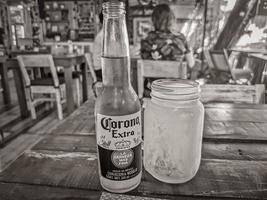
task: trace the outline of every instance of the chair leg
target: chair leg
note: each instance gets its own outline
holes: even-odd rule
[[[76,89],[76,101],[78,108],[80,105],[81,98],[80,95],[81,97],[80,90],[80,82],[79,78],[77,78],[75,79]]]
[[[48,111],[50,108],[50,102],[46,102],[45,106],[45,110]]]
[[[49,104],[51,109],[52,108],[54,107],[54,102],[52,101],[51,100]],[[52,95],[51,93],[51,99],[52,97],[53,93]]]
[[[63,118],[63,113],[61,101],[60,90],[58,90],[60,89],[56,90],[56,99],[57,109],[59,121],[60,120],[64,119]]]
[[[37,118],[36,113],[35,107],[34,103],[30,100],[29,105],[30,103],[30,108],[32,119],[36,119]]]
[[[36,113],[35,106],[33,101],[33,97],[29,88],[27,88],[26,91],[26,93],[28,101],[28,105],[30,108],[31,115],[32,119],[36,119],[37,118]]]
[[[45,110],[50,110],[52,108],[51,103],[52,101],[48,102],[46,102],[45,106]],[[46,96],[50,98],[52,97],[52,94],[47,94]]]

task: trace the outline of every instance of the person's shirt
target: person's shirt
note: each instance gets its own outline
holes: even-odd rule
[[[101,29],[96,36],[94,40],[92,51],[93,57],[93,61],[94,69],[96,70],[100,70],[101,68],[101,54],[103,39],[103,29]]]
[[[156,30],[148,33],[148,35],[145,39],[141,40],[141,49],[140,51],[142,59],[159,60],[180,60],[181,56],[190,53],[190,50],[185,37],[182,33],[178,34],[174,35],[174,34],[170,32],[165,32]]]

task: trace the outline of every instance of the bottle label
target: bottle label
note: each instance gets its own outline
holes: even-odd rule
[[[96,129],[97,133],[97,142],[101,173],[103,177],[112,180],[117,180],[119,181],[131,179],[139,174],[141,170],[141,111],[133,114],[121,116],[108,116],[100,114],[97,114],[97,125]]]

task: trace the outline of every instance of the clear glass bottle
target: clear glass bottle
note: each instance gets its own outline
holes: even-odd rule
[[[153,82],[152,84],[151,101],[147,103],[144,114],[144,167],[152,176],[161,181],[169,183],[182,183],[192,179],[195,175],[200,165],[204,114],[204,108],[202,104],[199,100],[199,88],[198,83],[188,80],[166,79],[161,79]]]
[[[107,2],[103,4],[103,14],[104,18],[103,31],[102,65],[103,83],[103,90],[97,99],[95,107],[96,123],[97,141],[100,181],[103,188],[112,192],[121,193],[129,191],[138,186],[141,180],[142,164],[141,155],[142,157],[141,144],[141,106],[138,98],[130,83],[130,69],[129,46],[125,18],[125,7],[123,2]]]

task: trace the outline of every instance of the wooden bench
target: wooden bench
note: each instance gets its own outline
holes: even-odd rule
[[[203,103],[216,102],[238,103],[260,104],[264,104],[265,102],[265,87],[263,84],[249,85],[235,85],[215,84],[206,84],[201,86],[201,95],[200,99]]]

